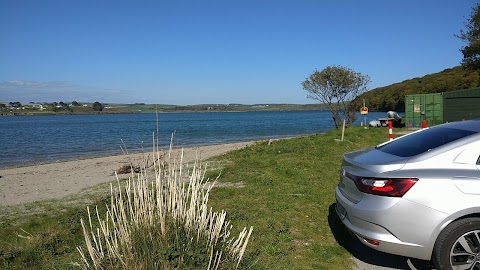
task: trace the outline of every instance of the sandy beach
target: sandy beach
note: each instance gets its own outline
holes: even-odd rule
[[[144,160],[148,158],[151,153],[135,153],[137,154],[120,155],[60,162],[4,169],[0,169],[0,205],[16,205],[50,199],[59,199],[68,195],[77,194],[83,189],[95,186],[99,184],[112,181],[116,179],[115,172],[125,165],[132,164],[136,165],[143,164]],[[229,151],[242,148],[255,142],[243,142],[226,144],[184,148],[184,163],[194,161],[197,157],[202,160],[225,153]]]

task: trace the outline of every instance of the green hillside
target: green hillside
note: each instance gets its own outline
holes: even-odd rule
[[[402,82],[383,87],[376,88],[369,91],[358,97],[355,101],[358,105],[355,106],[360,108],[364,98],[368,107],[371,111],[387,111],[391,110],[403,112],[405,108],[404,99],[405,95],[416,94],[438,93],[480,87],[480,71],[465,70],[461,65],[456,67],[447,69],[440,72],[426,75],[422,77],[406,80]]]

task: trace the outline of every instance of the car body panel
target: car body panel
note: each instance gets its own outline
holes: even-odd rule
[[[400,211],[403,215],[398,214],[392,215],[377,215],[372,211],[359,210],[371,204],[378,205],[374,200],[367,203],[358,206],[351,202],[342,198],[343,194],[337,189],[336,194],[338,202],[345,208],[347,213],[343,221],[347,228],[353,232],[363,243],[377,250],[398,255],[426,259],[430,257],[431,253],[428,248],[431,244],[431,240],[429,236],[431,232],[431,228],[425,224],[417,224],[418,214],[424,215],[428,215],[431,219],[439,221],[445,219],[447,215],[441,212],[433,211],[430,209],[405,200],[399,200],[395,203],[384,209],[386,213],[390,212],[392,213],[403,207],[415,207],[418,212],[408,211]],[[412,233],[405,237],[397,227],[405,227],[415,228]],[[370,245],[365,241],[364,237],[381,241],[379,246]]]
[[[349,153],[345,158],[345,160],[353,164],[359,165],[362,164],[369,164],[369,170],[373,172],[382,172],[386,171],[397,170],[403,167],[407,160],[405,158],[399,157],[386,153],[377,150],[373,148],[368,148],[370,149],[366,149]]]
[[[480,195],[480,178],[476,177],[454,177],[453,179],[452,177],[453,184],[462,192],[466,194],[473,195]]]
[[[458,164],[463,164],[476,165],[480,162],[480,158],[478,149],[480,149],[480,141],[477,141],[472,143],[465,149],[455,158],[454,162]]]

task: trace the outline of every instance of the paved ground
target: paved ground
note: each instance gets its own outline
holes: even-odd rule
[[[420,260],[403,257],[384,253],[374,250],[365,246],[356,239],[352,238],[352,248],[351,252],[357,265],[358,266],[352,270],[382,270],[401,269],[424,270],[430,270],[435,268],[430,267],[428,262]]]
[[[357,266],[351,270],[396,270],[401,269],[410,270],[408,269],[417,270],[430,270],[435,269],[429,265],[429,262],[425,261],[388,254],[374,250],[364,245],[355,237],[348,232],[336,215],[334,205],[332,204],[329,209],[329,223],[331,230],[337,241],[341,245],[351,253]]]

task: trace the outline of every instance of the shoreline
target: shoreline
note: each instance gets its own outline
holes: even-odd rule
[[[0,172],[3,170],[43,165],[77,161],[100,158],[130,155],[151,154],[154,148],[148,148],[147,151],[137,150],[130,151],[126,154],[116,151],[111,153],[107,153],[88,155],[80,155],[48,160],[45,159],[36,161],[31,161],[22,163],[18,163],[13,165],[0,165]],[[204,148],[227,145],[234,144],[240,144],[244,143],[249,144],[254,142],[285,139],[317,134],[316,132],[311,134],[306,134],[295,136],[284,136],[279,137],[271,136],[267,138],[252,138],[251,140],[239,141],[228,141],[219,143],[211,144],[202,144],[194,145],[196,144],[181,146],[174,146],[173,150],[189,149],[198,148]],[[159,149],[164,151],[168,150],[168,148],[159,147]],[[1,179],[1,172],[0,177]]]
[[[108,182],[116,180],[115,171],[119,170],[122,166],[130,164],[143,164],[148,157],[152,155],[152,152],[142,152],[140,153],[131,153],[123,155],[115,155],[62,161],[4,168],[0,168],[0,206],[4,206],[15,205],[53,199],[59,199],[69,195],[78,194],[84,189]],[[211,145],[180,148],[173,147],[173,153],[178,155],[183,148],[184,155],[183,160],[184,164],[193,161],[197,158],[203,160],[226,153],[230,151],[240,149],[255,143],[260,140],[252,141]],[[128,176],[130,174],[123,174],[118,176],[121,178]],[[168,151],[168,149],[161,149],[158,151]]]
[[[69,157],[47,160],[43,160],[33,161],[12,165],[0,165],[0,172],[3,170],[43,165],[77,161],[109,157],[124,156],[136,155],[145,154],[152,154],[153,148],[151,150],[150,147],[147,151],[137,150],[130,151],[126,154],[119,152],[115,151],[110,153],[105,152],[101,154],[71,156]],[[252,142],[256,142],[264,140],[269,140],[270,138],[264,139],[260,138],[246,141],[234,141],[214,144],[196,145],[174,146],[173,151],[184,149],[200,148],[234,144],[243,143],[247,144]],[[160,151],[166,151],[169,149],[160,147],[159,148]],[[289,138],[291,137],[282,137],[273,139],[278,139]]]

